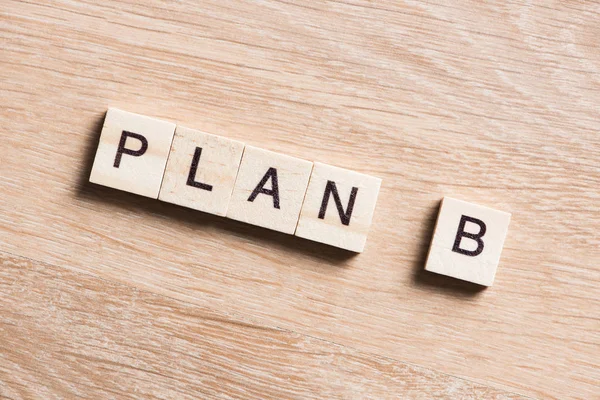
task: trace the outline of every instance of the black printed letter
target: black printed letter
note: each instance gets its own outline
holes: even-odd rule
[[[127,154],[133,156],[138,157],[142,155],[147,151],[148,147],[148,143],[147,139],[143,136],[138,134],[126,131],[122,131],[122,133],[119,144],[116,156],[114,162],[114,167],[119,168],[121,160],[122,154]],[[128,137],[130,137],[138,140],[141,142],[141,146],[139,150],[133,150],[125,148],[126,142]]]
[[[485,235],[486,231],[486,226],[484,222],[480,220],[475,218],[462,215],[460,220],[458,229],[452,251],[465,255],[470,256],[477,256],[482,252],[484,248],[484,244],[481,238]],[[462,236],[476,241],[478,245],[477,249],[471,251],[460,248]],[[464,230],[466,222],[470,222],[479,225],[480,228],[479,233],[475,234],[466,232]]]
[[[212,191],[213,186],[207,184],[195,181],[195,177],[197,172],[198,165],[202,152],[202,148],[196,147],[191,166],[188,176],[187,181],[187,185],[209,191]]]
[[[253,202],[260,193],[264,194],[269,195],[273,197],[273,205],[275,209],[280,209],[280,203],[278,185],[277,169],[271,167],[263,177],[259,184],[256,187],[248,199],[248,201]],[[273,180],[272,181],[272,190],[266,189],[265,190],[264,186],[269,179]]]
[[[320,219],[324,219],[330,196],[332,193],[342,224],[345,225],[349,225],[352,213],[358,190],[358,187],[352,187],[346,211],[344,211],[335,182],[328,180],[323,197],[321,206],[318,217]]]

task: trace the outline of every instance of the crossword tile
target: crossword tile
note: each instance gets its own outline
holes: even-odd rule
[[[175,124],[168,122],[111,108],[107,112],[90,177],[90,182],[153,198],[158,197],[161,184],[175,129]]]
[[[177,126],[161,188],[159,199],[163,201],[222,216],[226,215],[228,206],[245,145],[241,142],[183,127]]]
[[[304,238],[356,252],[363,251],[373,215],[381,183],[381,179],[349,170],[315,162],[295,235]]]
[[[451,198],[445,197],[442,202],[425,269],[429,271],[453,277],[485,286],[489,286],[493,284],[496,272],[511,216],[511,214]]]
[[[311,172],[313,163],[308,161],[250,146],[246,146],[244,152],[227,214],[228,218],[290,234],[294,233]]]

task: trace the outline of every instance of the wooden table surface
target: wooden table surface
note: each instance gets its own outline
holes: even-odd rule
[[[600,4],[590,1],[561,1],[261,0],[148,1],[3,0],[0,6],[0,399],[110,398],[170,399],[399,398],[515,399],[520,398],[600,399]],[[384,179],[365,253],[354,255],[331,247],[87,183],[105,111],[109,106],[160,118],[294,156],[345,167]],[[486,289],[422,271],[440,199],[447,195],[513,213],[494,287]]]

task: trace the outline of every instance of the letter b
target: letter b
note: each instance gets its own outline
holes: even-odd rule
[[[484,248],[484,243],[481,238],[485,235],[486,231],[486,224],[482,221],[476,218],[471,217],[462,215],[460,220],[458,229],[453,246],[452,251],[461,254],[473,257],[481,254]],[[474,240],[478,245],[476,249],[472,251],[464,249],[460,247],[461,241],[463,237]],[[476,224],[481,228],[477,234],[466,232],[464,231],[466,222],[470,222]]]

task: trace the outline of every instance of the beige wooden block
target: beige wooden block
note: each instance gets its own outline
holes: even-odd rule
[[[320,163],[315,162],[309,185],[295,235],[304,238],[356,252],[363,252],[381,185],[381,179],[360,173]]]
[[[245,143],[183,127],[177,126],[160,191],[159,200],[222,216],[226,215],[229,203],[239,167]]]
[[[451,198],[445,197],[442,202],[428,256],[425,269],[429,271],[453,277],[485,286],[489,286],[493,284],[496,272],[511,216],[511,214]]]
[[[246,145],[227,214],[228,218],[290,234],[294,233],[311,172],[313,163],[308,161]]]
[[[176,124],[111,108],[107,112],[90,177],[90,182],[153,198],[158,198],[160,188],[175,129]]]

